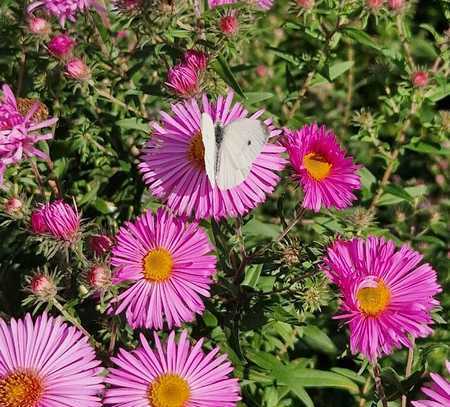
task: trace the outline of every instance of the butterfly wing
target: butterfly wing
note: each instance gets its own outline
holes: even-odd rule
[[[253,163],[261,152],[269,137],[269,132],[266,126],[260,120],[244,118],[236,120],[225,127],[223,131],[223,139],[219,147],[216,175],[216,183],[219,189],[224,190],[230,189],[240,184],[248,177]]]
[[[217,153],[217,147],[215,137],[215,129],[213,121],[211,117],[208,113],[202,113],[201,120],[201,127],[202,141],[205,149],[204,154],[205,169],[209,180],[212,186],[215,186],[216,182],[215,180]]]

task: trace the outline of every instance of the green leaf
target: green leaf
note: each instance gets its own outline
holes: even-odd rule
[[[358,393],[359,388],[353,381],[346,377],[333,372],[323,371],[314,369],[300,368],[292,364],[287,366],[283,365],[275,367],[272,372],[278,383],[293,387],[299,385],[305,388],[316,387],[322,388],[325,387],[344,389],[353,393]]]
[[[271,354],[261,351],[257,352],[249,351],[247,353],[247,358],[252,362],[261,368],[267,370],[271,371],[283,365],[281,361]]]
[[[116,122],[116,125],[122,128],[127,129],[132,129],[142,131],[148,133],[150,129],[148,123],[146,123],[142,121],[135,118],[126,118],[128,119],[123,119]]]
[[[248,92],[246,93],[245,94],[246,98],[245,102],[249,105],[255,104],[265,100],[271,99],[274,95],[273,93],[267,92]]]
[[[329,66],[328,71],[328,75],[331,81],[333,81],[347,71],[354,65],[354,61],[348,61],[344,62],[339,62]]]
[[[380,48],[370,36],[365,32],[361,30],[355,28],[349,27],[347,27],[342,29],[343,34],[361,44],[377,50],[380,50]]]
[[[242,89],[238,83],[232,71],[227,62],[223,57],[219,57],[216,62],[213,66],[214,69],[231,88],[238,94],[245,99],[246,97]]]
[[[372,191],[371,193],[372,186],[376,181],[376,179],[374,175],[370,172],[368,168],[364,167],[363,167],[359,170],[359,174],[361,178],[362,190],[363,194],[363,198],[366,199],[370,198],[372,195]]]
[[[310,325],[303,328],[303,340],[313,349],[317,351],[329,354],[336,354],[337,350],[334,344],[330,338],[321,330],[318,327]]]
[[[404,147],[407,148],[407,149],[423,153],[430,154],[446,155],[450,155],[450,150],[445,148],[442,148],[440,145],[436,144],[432,144],[421,141],[415,144],[409,144]]]
[[[118,209],[117,208],[112,202],[103,200],[104,199],[99,198],[98,197],[94,203],[95,208],[103,214],[109,214],[114,212]]]
[[[331,369],[333,372],[337,373],[349,378],[350,379],[355,382],[364,385],[366,382],[366,378],[349,369],[343,368],[335,367]]]
[[[314,404],[311,398],[305,390],[304,387],[299,384],[295,385],[297,386],[287,386],[289,390],[299,398],[299,400],[303,402],[306,407],[314,407]]]
[[[245,276],[244,281],[240,284],[242,285],[251,287],[255,289],[257,287],[258,281],[260,277],[263,265],[261,264],[257,264],[259,265],[252,265],[246,268],[245,272]]]

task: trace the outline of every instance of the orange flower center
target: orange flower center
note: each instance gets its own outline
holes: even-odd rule
[[[166,374],[159,377],[153,382],[150,385],[148,391],[148,399],[151,406],[158,407],[185,407],[190,397],[190,389],[186,380],[176,374]]]
[[[203,144],[201,132],[197,133],[199,134],[194,135],[190,141],[188,148],[188,158],[191,163],[197,168],[201,170],[205,170],[205,166],[204,159],[205,149]]]
[[[144,277],[147,281],[156,282],[163,282],[169,279],[171,275],[173,268],[173,261],[171,253],[167,250],[163,248],[158,248],[150,251],[148,253],[143,260],[143,271]]]
[[[310,176],[316,180],[320,181],[326,178],[329,174],[331,170],[332,166],[325,158],[323,155],[316,153],[312,152],[304,156],[303,160],[303,164],[307,171]]]
[[[365,315],[370,316],[376,316],[383,312],[386,309],[390,302],[391,297],[391,293],[388,287],[384,283],[383,281],[379,280],[374,287],[363,287],[358,290],[356,295],[359,307],[359,308]]]
[[[39,122],[43,121],[47,119],[49,114],[46,106],[41,102],[33,99],[23,98],[17,98],[17,106],[18,110],[22,116],[26,116],[37,101],[38,103],[38,108],[32,117],[32,122]]]
[[[44,387],[42,381],[35,375],[31,373],[19,371],[8,375],[0,379],[0,406],[5,407],[36,407],[38,403],[41,399],[44,391]]]

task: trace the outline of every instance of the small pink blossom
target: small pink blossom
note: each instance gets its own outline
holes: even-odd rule
[[[217,7],[226,5],[233,4],[237,3],[239,0],[208,0],[208,4],[210,9],[216,8]]]
[[[59,34],[51,39],[48,45],[48,48],[51,53],[57,57],[62,58],[67,57],[70,53],[75,45],[75,41],[69,36],[65,34]]]
[[[79,58],[73,58],[65,65],[65,75],[71,78],[76,80],[83,81],[88,80],[91,76],[89,68],[83,60]]]
[[[314,0],[296,0],[298,6],[305,9],[312,9],[314,6]]]
[[[257,4],[260,9],[264,10],[268,10],[273,7],[274,0],[257,0]]]
[[[429,75],[427,71],[415,71],[411,76],[411,80],[414,87],[423,87],[427,86],[429,79]]]
[[[198,93],[199,89],[198,78],[196,72],[188,66],[183,64],[179,64],[169,69],[166,85],[176,94],[183,97],[190,97]]]
[[[38,35],[46,35],[50,33],[51,29],[51,27],[49,23],[46,19],[38,17],[31,16],[28,20],[27,22],[28,24],[28,28],[31,33]]]
[[[380,9],[383,5],[385,0],[366,0],[366,6],[372,10],[376,10]]]
[[[31,279],[30,286],[30,291],[35,295],[42,298],[51,298],[55,296],[57,292],[56,286],[53,280],[48,275],[38,273]]]
[[[47,230],[46,233],[56,239],[65,241],[72,242],[77,238],[80,229],[81,219],[76,207],[75,208],[67,203],[66,203],[61,200],[58,200],[45,204],[41,209],[44,222]]]
[[[235,13],[231,13],[229,14],[224,16],[220,19],[219,24],[220,29],[222,33],[229,37],[233,36],[238,32],[239,28],[239,21],[236,14]]]
[[[111,279],[110,272],[103,266],[97,265],[92,267],[89,271],[87,275],[87,280],[92,289],[101,289],[107,287],[111,283]]]
[[[266,77],[268,73],[268,69],[267,68],[264,64],[259,64],[256,69],[256,73],[258,77],[262,78]]]

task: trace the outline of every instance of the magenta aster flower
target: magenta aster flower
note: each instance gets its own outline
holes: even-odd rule
[[[195,98],[172,105],[172,115],[161,112],[162,124],[153,124],[154,132],[151,139],[144,147],[140,169],[146,183],[154,195],[166,201],[167,206],[177,214],[192,215],[197,219],[212,218],[218,219],[229,216],[239,216],[247,212],[266,200],[266,195],[272,192],[279,180],[278,172],[284,168],[285,162],[281,155],[284,150],[282,146],[268,143],[254,163],[250,174],[243,183],[231,189],[223,191],[211,185],[206,174],[204,162],[204,148],[200,131],[201,113],[206,111],[214,121],[226,125],[237,119],[246,117],[249,113],[238,103],[232,104],[234,94],[230,91],[226,97],[220,96],[215,104],[210,102],[205,94],[200,108]],[[277,136],[281,132],[273,127],[272,122],[269,118],[264,123],[268,126],[271,136]],[[259,110],[250,117],[257,118],[264,112]]]
[[[18,107],[17,101],[11,89],[8,85],[3,85],[2,90],[4,96],[0,100],[0,184],[2,183],[4,171],[6,170],[7,166],[19,163],[23,158],[34,157],[44,159],[48,159],[48,155],[35,147],[35,143],[46,140],[53,138],[53,133],[40,134],[41,129],[52,126],[56,123],[57,119],[52,118],[41,121],[38,112],[41,108],[40,102],[36,101],[28,111],[23,116]]]
[[[328,254],[324,261],[324,271],[333,283],[339,287],[342,295],[342,315],[335,318],[346,320],[349,325],[351,350],[354,354],[359,352],[372,361],[383,355],[391,353],[393,349],[403,346],[411,347],[408,335],[415,337],[426,337],[433,332],[428,325],[433,323],[429,312],[439,304],[433,297],[442,290],[437,281],[436,273],[429,264],[419,264],[424,256],[404,245],[397,251],[394,243],[378,237],[370,237],[366,240],[356,239],[348,241],[337,240],[328,250]]]
[[[75,208],[61,200],[57,200],[44,205],[33,213],[31,218],[32,228],[35,233],[49,235],[56,239],[71,242],[75,241],[77,239],[80,229],[81,219],[76,207]]]
[[[206,354],[202,349],[203,339],[200,339],[193,347],[189,342],[186,331],[182,331],[177,344],[175,340],[175,333],[171,332],[165,344],[161,343],[159,338],[155,333],[155,349],[151,348],[145,337],[141,333],[140,340],[142,346],[131,352],[121,349],[117,357],[111,358],[117,367],[110,369],[110,373],[106,380],[112,387],[105,392],[104,404],[119,407],[148,407],[235,407],[240,399],[238,380],[228,376],[234,369],[225,355],[219,355],[220,349],[216,347]]]
[[[166,85],[176,94],[183,97],[190,97],[198,93],[199,89],[198,77],[196,72],[190,67],[184,64],[179,64],[169,69]]]
[[[10,325],[0,318],[0,405],[6,407],[55,407],[59,406],[76,407],[98,407],[102,406],[99,394],[103,389],[103,378],[98,374],[101,370],[99,361],[95,360],[95,352],[88,343],[87,338],[75,328],[67,325],[59,318],[55,319],[47,316],[45,313],[33,321],[29,313],[20,320],[11,319]]]
[[[423,387],[421,389],[424,394],[430,398],[427,400],[423,400],[413,401],[412,404],[415,407],[443,407],[450,406],[450,381],[439,375],[431,372],[431,377],[433,381],[431,385]],[[450,375],[450,364],[447,360],[445,363],[447,371]]]
[[[39,8],[44,8],[47,13],[56,17],[59,21],[62,27],[64,26],[66,21],[68,20],[73,22],[76,21],[76,17],[79,12],[83,12],[93,5],[96,5],[93,0],[37,0],[30,4],[27,9],[28,13],[32,13],[35,10]]]
[[[360,178],[357,171],[360,167],[354,164],[351,157],[346,157],[344,152],[340,147],[333,132],[324,126],[319,127],[315,124],[304,126],[301,130],[294,131],[286,130],[287,135],[285,142],[291,164],[303,188],[304,194],[303,206],[316,212],[322,207],[340,209],[350,206],[356,198],[352,191],[360,188]]]
[[[125,310],[128,322],[134,328],[141,327],[162,329],[165,319],[169,327],[179,326],[184,322],[193,320],[195,313],[200,314],[204,311],[204,305],[200,296],[208,297],[213,274],[215,273],[216,258],[209,254],[213,249],[208,240],[207,234],[196,224],[188,224],[160,209],[154,214],[149,210],[133,223],[127,222],[119,231],[116,245],[113,249],[111,262],[115,269],[113,284],[131,280],[134,284],[118,297],[118,307],[113,309],[117,315]]]

